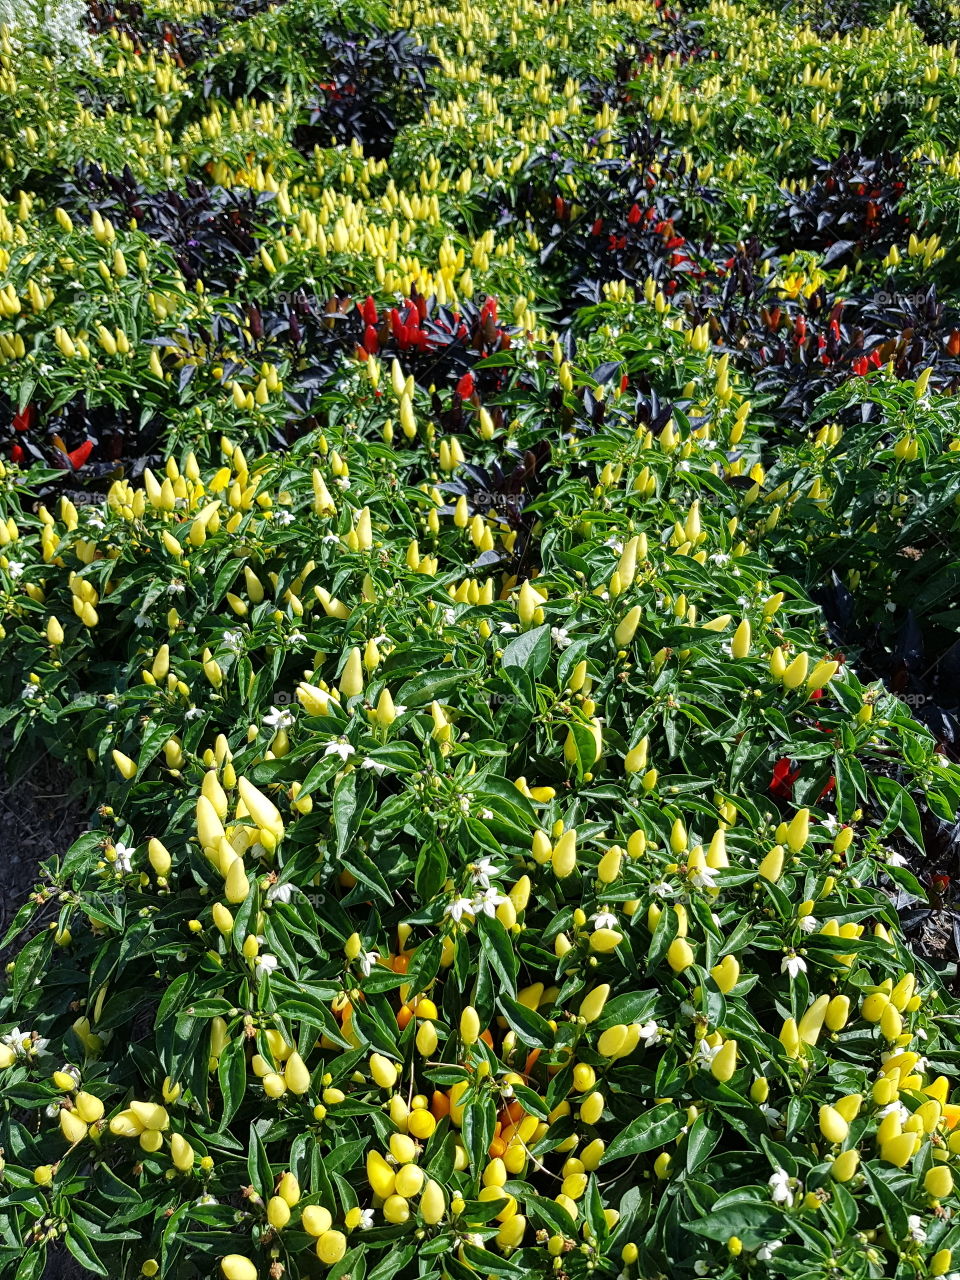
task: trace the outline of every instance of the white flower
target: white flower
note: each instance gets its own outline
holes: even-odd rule
[[[272,884],[267,892],[267,900],[273,902],[290,903],[294,890],[294,885],[290,882]]]
[[[691,879],[691,884],[698,889],[711,889],[716,888],[715,871],[708,867],[702,867],[697,869]]]
[[[355,754],[355,748],[345,741],[329,742],[324,751],[324,756],[339,755],[341,760],[345,761],[353,754]]]
[[[456,621],[456,612],[451,608],[446,608],[443,613],[443,617],[445,625],[452,626]]]
[[[714,553],[709,558],[712,563],[718,565],[724,565],[729,561],[730,557],[728,553]]]
[[[882,1119],[889,1114],[897,1114],[901,1122],[905,1121],[909,1117],[909,1112],[903,1103],[896,1101],[885,1106],[878,1112],[878,1116]]]
[[[305,634],[298,630],[293,630],[287,638],[289,644],[292,646],[297,646],[305,643],[307,638]]]
[[[362,1209],[358,1226],[359,1230],[368,1230],[372,1228],[374,1224],[374,1211],[371,1209]]]
[[[14,1027],[0,1038],[0,1042],[12,1049],[19,1055],[23,1055],[26,1051],[26,1048],[30,1041],[30,1034],[24,1032],[18,1027]]]
[[[282,526],[286,526],[293,522],[294,518],[294,514],[287,509],[279,509],[276,513],[275,518]]]
[[[263,716],[263,723],[275,731],[285,730],[293,726],[295,718],[292,712],[288,709],[271,706],[270,710]]]
[[[267,973],[273,972],[278,968],[279,962],[276,956],[268,953],[263,953],[256,958],[255,963],[261,970]]]
[[[705,1261],[699,1260],[694,1263],[694,1273],[698,1276],[702,1277],[707,1275],[709,1271],[709,1264]]]
[[[118,843],[115,847],[116,858],[113,864],[117,871],[125,874],[130,872],[132,868],[131,856],[134,851],[133,847],[129,847],[122,843]]]
[[[673,896],[677,893],[675,887],[665,881],[660,881],[650,885],[650,892],[656,896],[663,897],[668,897]]]
[[[923,1221],[919,1215],[911,1214],[907,1219],[909,1235],[916,1242],[922,1244],[927,1240],[926,1232],[923,1226]]]
[[[512,634],[517,630],[514,624],[508,622],[500,623],[499,630],[499,634],[504,635]]]
[[[151,626],[151,620],[148,615],[140,613],[135,616],[134,621],[134,626],[139,629],[145,628]]]
[[[26,683],[22,691],[21,696],[22,700],[30,700],[40,695],[42,689],[38,685],[31,683]]]
[[[494,816],[493,811],[488,808],[482,808],[479,815],[482,820],[487,821],[492,820]]]
[[[722,1042],[715,1045],[710,1045],[705,1039],[701,1039],[698,1044],[694,1060],[695,1065],[708,1069],[723,1047]]]
[[[761,1246],[756,1255],[758,1260],[764,1262],[769,1262],[774,1254],[782,1245],[782,1241],[772,1241]]]
[[[395,704],[394,709],[396,714],[398,718],[404,714],[408,709],[407,705],[403,704]]]
[[[465,897],[459,897],[447,905],[445,909],[444,914],[459,922],[465,913],[474,913],[474,906],[472,900]]]
[[[335,534],[329,533],[321,539],[321,543],[334,543],[338,545],[340,544],[340,538]]]
[[[228,650],[235,653],[239,653],[242,649],[244,636],[241,631],[228,631],[224,633],[221,642],[222,646]]]
[[[364,977],[368,977],[379,961],[379,953],[372,951],[361,953],[357,958],[359,967]]]
[[[202,716],[204,714],[202,710],[195,706],[188,709],[184,714],[184,718],[187,720],[192,720]]]
[[[475,884],[483,888],[489,887],[491,876],[495,877],[501,873],[499,869],[495,867],[490,858],[484,857],[471,864],[468,868]]]
[[[219,1202],[216,1197],[209,1193],[204,1193],[199,1196],[195,1202],[196,1205],[201,1206],[206,1206],[217,1205]]]
[[[901,867],[907,865],[907,860],[905,856],[897,852],[890,850],[885,851],[884,861],[888,866],[897,867]]]
[[[839,824],[837,817],[831,814],[824,818],[822,824],[831,834],[835,833],[837,831]]]
[[[596,929],[608,928],[612,929],[616,928],[619,922],[617,916],[613,913],[609,911],[603,911],[596,914],[592,917],[592,921]]]
[[[795,952],[791,952],[785,956],[781,964],[781,973],[786,973],[792,978],[796,978],[799,973],[806,971],[807,967],[805,960],[801,957],[797,956]]]
[[[816,931],[818,927],[818,922],[816,918],[812,913],[808,915],[800,918],[798,922],[800,930],[805,933],[812,933]]]
[[[471,909],[475,915],[479,912],[491,917],[495,916],[496,908],[508,899],[493,888],[488,888],[475,897]]]
[[[385,763],[376,760],[371,757],[365,757],[360,765],[364,769],[374,771],[378,776],[382,775],[386,772],[387,766]]]
[[[166,591],[170,594],[179,594],[184,592],[186,588],[185,582],[179,579],[174,579],[168,586]]]
[[[778,1127],[782,1119],[782,1113],[770,1104],[763,1104],[760,1108],[761,1113],[768,1124],[772,1127]]]
[[[573,642],[565,628],[555,627],[551,627],[551,638],[554,644],[561,649],[566,649]]]
[[[773,1202],[777,1204],[783,1204],[788,1208],[792,1207],[794,1198],[793,1193],[790,1188],[791,1179],[784,1169],[777,1168],[768,1181]]]
[[[660,1042],[661,1037],[659,1025],[653,1020],[650,1020],[640,1028],[640,1040],[644,1047],[650,1047]]]
[[[25,566],[24,562],[10,561],[7,566],[8,572],[13,579],[18,579],[23,573]]]

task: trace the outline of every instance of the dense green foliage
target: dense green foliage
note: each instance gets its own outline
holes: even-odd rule
[[[32,1280],[65,1248],[93,1275],[360,1280],[486,1276],[922,1277],[954,1274],[960,1023],[942,972],[911,953],[895,908],[895,890],[922,902],[930,830],[960,809],[949,683],[955,666],[960,324],[953,309],[959,64],[920,11],[798,19],[755,3],[682,15],[641,3],[403,5],[103,4],[90,5],[89,48],[45,47],[43,30],[8,32],[1,52],[7,201],[0,210],[0,384],[7,455],[0,480],[1,712],[16,768],[49,751],[69,764],[91,814],[90,830],[49,864],[7,934],[17,948],[0,995],[0,1275]]]

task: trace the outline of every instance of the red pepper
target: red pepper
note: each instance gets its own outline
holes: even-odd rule
[[[23,448],[19,444],[15,443],[11,448],[10,457],[13,462],[18,465],[22,463],[25,456]]]
[[[88,440],[66,455],[74,471],[78,470],[86,463],[89,458],[94,446],[92,441]]]
[[[789,758],[784,757],[778,760],[775,765],[772,778],[768,788],[772,794],[779,798],[788,799],[792,796],[794,784],[800,773],[799,767],[795,770],[791,770]]]
[[[15,430],[21,432],[25,432],[36,425],[37,415],[36,405],[30,403],[14,415],[12,424]]]
[[[456,390],[461,399],[468,400],[473,396],[475,388],[473,373],[469,371],[458,380]]]

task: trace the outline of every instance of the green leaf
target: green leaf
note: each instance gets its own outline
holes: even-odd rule
[[[482,952],[510,998],[516,995],[516,979],[518,962],[517,955],[509,935],[499,919],[481,914],[476,921]]]
[[[334,792],[332,806],[334,823],[336,834],[336,851],[340,857],[348,847],[360,824],[362,810],[357,793],[357,774],[355,770],[348,773],[341,779]]]
[[[484,1094],[466,1103],[464,1107],[462,1130],[464,1143],[470,1156],[471,1169],[480,1172],[487,1162],[489,1146],[493,1139],[496,1120],[496,1102],[490,1094]]]
[[[634,1119],[626,1128],[611,1141],[603,1156],[604,1163],[664,1147],[679,1135],[686,1122],[685,1112],[671,1103],[662,1103]]]
[[[503,667],[519,667],[535,680],[542,674],[550,660],[551,648],[550,624],[544,624],[528,631],[510,641],[503,650],[501,661]]]
[[[65,1239],[67,1249],[87,1271],[103,1276],[107,1276],[111,1273],[98,1256],[89,1238],[76,1221],[74,1220],[69,1223]]]
[[[860,1168],[883,1217],[888,1233],[893,1241],[904,1241],[909,1233],[905,1200],[909,1193],[910,1180],[898,1171],[877,1161],[861,1162]]]
[[[217,1074],[223,1101],[223,1107],[220,1119],[220,1128],[226,1129],[239,1107],[244,1095],[246,1085],[247,1069],[244,1041],[240,1035],[227,1042],[219,1059]]]
[[[550,1049],[554,1042],[554,1034],[548,1022],[539,1013],[521,1004],[509,995],[500,992],[497,997],[497,1001],[511,1028],[523,1042],[532,1048]]]
[[[439,840],[431,837],[424,844],[418,857],[415,872],[415,887],[417,894],[427,903],[438,894],[446,879],[448,866],[447,856]]]
[[[771,1240],[783,1240],[786,1234],[786,1222],[784,1214],[770,1202],[763,1202],[744,1193],[742,1198],[730,1201],[726,1196],[713,1205],[705,1220],[684,1222],[684,1229],[712,1240],[725,1243],[731,1236],[738,1236],[742,1241],[745,1249],[752,1250]]]

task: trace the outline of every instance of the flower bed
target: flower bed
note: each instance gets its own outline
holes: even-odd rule
[[[93,8],[88,62],[45,61],[42,46],[4,47],[5,92],[29,124],[6,163],[18,195],[0,210],[6,456],[0,480],[1,698],[14,761],[46,751],[65,762],[87,795],[92,829],[50,860],[4,939],[16,947],[0,1000],[0,1274],[30,1280],[63,1248],[90,1274],[401,1280],[416,1276],[933,1276],[954,1274],[958,1008],[943,973],[908,948],[895,899],[925,899],[933,823],[952,824],[960,803],[949,698],[958,441],[956,325],[948,304],[882,301],[918,281],[951,297],[951,136],[958,67],[902,10],[851,38],[799,26],[762,6],[717,5],[689,16],[638,3],[399,8],[395,36],[373,4],[339,14],[312,0],[266,9],[181,2]],[[932,674],[888,639],[912,615],[941,657]],[[881,156],[862,84],[902,102]]]

